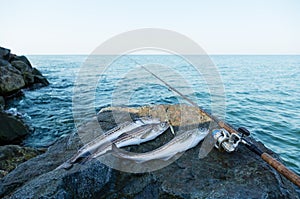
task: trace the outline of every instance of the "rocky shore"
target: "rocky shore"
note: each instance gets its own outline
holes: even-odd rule
[[[48,148],[44,150],[31,148],[22,146],[22,140],[31,132],[30,125],[24,123],[21,116],[7,113],[5,102],[21,94],[23,89],[34,89],[50,84],[47,80],[38,70],[33,67],[25,56],[18,56],[11,53],[8,49],[0,48],[0,198],[132,198],[178,198],[182,199],[195,198],[284,198],[300,199],[295,190],[294,185],[276,172],[276,171],[241,144],[237,151],[230,154],[213,149],[204,159],[198,159],[198,153],[202,143],[189,150],[169,165],[155,171],[140,173],[128,173],[113,169],[95,159],[84,163],[78,163],[68,170],[61,169],[54,170],[60,165],[74,155],[83,144],[96,137],[100,126],[105,131],[115,127],[117,122],[123,122],[145,116],[150,116],[158,118],[162,121],[168,119],[174,127],[175,131],[182,127],[196,126],[207,128],[210,123],[210,119],[202,114],[195,108],[185,105],[158,105],[150,107],[127,108],[113,107],[103,108],[98,114],[94,121],[82,125],[71,135],[61,138]],[[169,130],[154,140],[138,146],[131,146],[124,149],[134,152],[143,152],[150,151],[164,144],[174,137]],[[261,150],[266,151],[274,157],[280,160],[278,156],[268,149],[261,143],[251,139]],[[164,160],[155,160],[152,165],[159,165],[164,164]],[[126,167],[134,167],[133,163],[128,160],[125,164]],[[113,161],[118,165],[118,158]]]
[[[6,102],[18,96],[22,95],[22,89],[35,89],[40,87],[49,85],[48,80],[35,68],[31,64],[25,56],[19,56],[12,54],[10,50],[2,47],[0,47],[0,178],[4,176],[19,164],[41,153],[40,151],[26,147],[19,146],[25,137],[30,134],[31,130],[29,125],[25,124],[20,115],[10,113],[6,111]]]
[[[64,137],[48,148],[46,152],[21,164],[3,178],[0,182],[0,197],[9,198],[47,198],[299,198],[292,184],[280,175],[243,145],[233,154],[222,153],[214,148],[205,159],[198,159],[198,154],[201,144],[194,148],[189,150],[173,163],[157,171],[136,174],[123,172],[109,168],[97,160],[93,160],[82,164],[75,164],[70,170],[54,169],[72,156],[82,145],[82,136],[88,125],[79,129],[80,134],[76,134]],[[118,119],[125,120],[142,116],[145,109],[131,109],[129,119],[126,109],[105,109],[98,114],[97,120],[103,130],[108,130],[116,126],[115,119],[117,114]],[[139,152],[150,150],[155,146],[161,145],[174,136],[168,131],[154,141],[138,146],[127,147],[126,150]],[[146,113],[153,115],[159,115],[163,112],[175,114],[171,122],[175,123],[177,116],[182,114],[177,105],[161,106],[147,109]],[[258,147],[278,158],[276,154],[266,148],[260,143],[252,140]],[[199,125],[207,128],[207,121],[203,120]]]
[[[33,67],[29,61],[25,56],[19,56],[12,54],[10,50],[2,47],[0,47],[0,101],[2,104],[5,103],[5,99],[8,99],[14,95],[18,93],[24,88],[36,88],[49,85],[48,80],[42,75],[40,71]]]

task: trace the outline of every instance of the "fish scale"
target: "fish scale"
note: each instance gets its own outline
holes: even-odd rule
[[[107,152],[112,150],[112,144],[114,144],[118,147],[122,147],[140,144],[154,139],[160,135],[167,130],[170,126],[167,122],[162,122],[164,123],[156,124],[150,124],[139,127],[127,133],[121,137],[113,141],[113,143],[109,142],[104,145],[102,146],[104,147],[99,147],[97,151],[88,158],[90,159],[96,158],[106,153]]]
[[[137,153],[125,152],[120,150],[117,145],[113,145],[113,154],[117,157],[132,160],[138,163],[142,163],[151,160],[157,159],[168,160],[178,153],[183,152],[189,149],[194,147],[202,140],[203,140],[208,133],[208,130],[205,130],[194,129],[183,132],[177,134],[174,138],[164,145],[152,151],[144,153]]]
[[[101,135],[95,139],[81,147],[77,153],[70,159],[55,169],[58,169],[63,168],[67,169],[69,168],[80,159],[85,158],[90,155],[95,153],[100,148],[104,145],[116,139],[123,134],[130,132],[133,132],[133,130],[143,126],[144,128],[148,125],[153,125],[155,124],[160,125],[161,123],[158,119],[154,118],[141,118],[133,122],[125,122],[112,129]]]
[[[102,135],[98,137],[94,140],[88,143],[81,148],[78,152],[69,162],[74,163],[78,160],[77,159],[85,156],[87,152],[90,153],[94,153],[95,150],[103,144],[107,142],[109,142],[117,138],[121,135],[138,127],[146,124],[155,123],[159,123],[159,120],[155,119],[147,118],[140,118],[140,119],[133,122],[125,122]]]

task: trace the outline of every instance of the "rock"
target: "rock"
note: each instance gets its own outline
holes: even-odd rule
[[[9,198],[246,198],[299,198],[296,193],[291,183],[282,177],[263,161],[245,147],[241,145],[238,151],[231,154],[223,153],[217,150],[212,150],[206,158],[199,160],[198,155],[200,144],[196,147],[187,151],[178,159],[168,166],[156,171],[138,174],[126,173],[112,169],[95,160],[89,161],[85,163],[76,164],[69,170],[60,169],[53,170],[59,165],[68,159],[82,146],[81,139],[76,135],[72,135],[61,139],[54,144],[43,154],[29,160],[21,164],[15,169],[0,180],[0,197]],[[139,152],[148,150],[154,145],[162,144],[173,137],[168,131],[167,133],[155,140],[138,146],[127,147],[126,150],[137,151]],[[116,125],[111,111],[99,112],[99,123],[103,130],[107,130]],[[260,143],[252,141],[261,149],[278,158],[278,156],[267,149]],[[127,113],[116,112],[121,119],[127,120]],[[130,117],[136,117],[138,112],[136,112]],[[83,126],[82,131],[89,126]],[[206,122],[200,125],[207,125]]]
[[[40,86],[48,86],[50,84],[47,79],[43,76],[41,72],[35,68],[33,68],[32,74],[34,75],[34,79],[35,83],[40,84],[42,85]]]
[[[33,75],[38,76],[44,76],[42,74],[38,69],[34,68],[33,67],[32,73]]]
[[[50,84],[47,79],[43,76],[35,75],[34,78],[34,83],[37,84],[41,84],[42,86],[46,86]]]
[[[35,77],[32,73],[28,72],[24,72],[23,75],[23,76],[26,86],[32,86],[35,82]]]
[[[42,153],[41,152],[41,151],[31,148],[27,147],[23,147],[16,145],[6,145],[4,146],[0,146],[0,179],[6,175],[8,173],[14,169],[21,163],[26,161]]]
[[[5,100],[3,96],[0,96],[0,111],[4,109],[5,105]]]
[[[0,59],[0,66],[3,66],[11,64],[7,61],[3,59]]]
[[[41,198],[45,197],[58,198],[72,198],[76,197],[89,198],[95,197],[95,192],[100,192],[108,181],[110,179],[111,169],[96,161],[90,162],[84,165],[75,165],[72,170],[67,171],[65,170],[53,170],[60,165],[65,158],[70,158],[80,145],[80,139],[64,137],[49,148],[46,153],[31,159],[28,161],[20,165],[14,170],[3,178],[0,182],[0,197],[4,196],[14,198],[34,198],[38,197]],[[75,147],[68,151],[68,147]]]
[[[39,84],[39,86],[34,86],[35,88],[49,85],[49,83],[48,81],[42,74],[38,69],[32,67],[30,63],[25,56],[16,56],[11,63],[13,67],[14,67],[20,71],[23,75],[24,80],[27,87],[30,87],[34,85],[35,84]]]
[[[12,60],[11,65],[17,69],[22,73],[26,72],[28,73],[32,73],[32,69],[33,70],[31,66],[30,64],[30,66],[24,62],[22,61],[13,61]]]
[[[33,68],[32,69],[31,64],[30,66],[25,63],[26,62],[20,61],[12,61],[11,63],[13,67],[14,67],[20,71],[22,73],[24,81],[25,81],[25,85],[28,86],[29,86],[35,83],[35,77],[33,73],[32,74]]]
[[[11,54],[9,49],[7,49],[0,47],[0,95],[9,96],[15,93],[20,91],[21,88],[28,88],[33,89],[49,85],[48,81],[35,67],[34,69],[28,59],[24,56],[18,56],[14,54]]]
[[[22,75],[20,71],[16,69],[9,64],[10,65],[0,66],[0,95],[8,95],[18,91],[25,86],[25,82]]]
[[[2,47],[0,47],[0,59],[3,59],[8,61],[9,59],[10,54],[10,50]]]
[[[22,139],[30,133],[28,128],[21,120],[14,116],[3,112],[0,112],[0,145],[11,144],[18,144],[22,142]]]
[[[15,61],[20,61],[24,63],[30,67],[31,69],[32,67],[32,66],[30,62],[26,57],[22,55],[23,56],[15,56],[12,58],[11,59],[11,63]]]
[[[118,115],[122,112],[128,112],[132,114],[136,114],[142,117],[149,116],[156,118],[158,118],[162,121],[166,120],[167,119],[173,126],[188,125],[193,125],[201,123],[203,123],[211,121],[212,120],[198,110],[200,109],[198,109],[185,104],[180,104],[182,105],[168,105],[146,106],[134,108],[122,107],[109,107],[101,109],[99,113],[98,117],[104,117],[101,115],[104,115],[106,111],[107,112],[113,111],[118,112],[117,116]]]

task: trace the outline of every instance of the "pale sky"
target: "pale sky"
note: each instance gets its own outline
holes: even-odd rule
[[[112,0],[108,1],[96,0],[69,0],[65,1],[47,0],[0,0],[0,46],[10,48],[14,53],[27,55],[32,54],[89,54],[104,41],[115,35],[131,30],[142,28],[160,28],[172,30],[185,35],[195,41],[209,54],[300,54],[300,1],[296,0],[251,0],[247,1],[235,0],[213,0],[209,1],[189,0],[184,1],[156,0],[147,1],[137,0]]]

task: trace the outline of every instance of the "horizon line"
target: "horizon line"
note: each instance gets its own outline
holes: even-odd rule
[[[291,53],[287,54],[284,53],[280,54],[267,54],[269,53],[263,54],[255,54],[251,53],[247,54],[243,53],[239,54],[240,53],[223,53],[225,54],[218,53],[214,53],[212,54],[181,54],[184,55],[198,55],[217,56],[227,56],[225,55],[232,56],[300,56],[300,54],[295,54]],[[77,53],[71,54],[67,53],[65,54],[23,54],[21,55],[30,56],[89,56],[92,54],[81,54]],[[160,55],[169,55],[167,56],[173,55],[177,55],[175,54],[128,54],[131,56],[147,56],[151,55],[155,56]],[[104,56],[115,55],[113,54],[93,54],[96,55],[106,55]],[[123,54],[119,55],[122,56],[122,55]],[[128,56],[127,54],[126,56]]]

